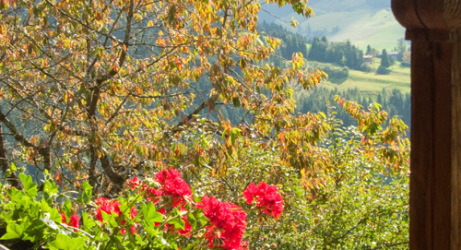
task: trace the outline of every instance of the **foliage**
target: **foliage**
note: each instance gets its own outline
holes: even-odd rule
[[[306,38],[298,34],[288,31],[283,27],[274,23],[268,23],[264,22],[258,25],[258,30],[260,30],[262,34],[281,39],[282,41],[280,48],[281,56],[286,59],[290,60],[293,54],[298,52],[304,55],[308,54],[306,46],[307,42]]]
[[[398,52],[398,55],[397,60],[401,62],[403,62],[403,58],[404,54],[407,50],[407,45],[404,39],[399,39],[396,48],[393,50]]]
[[[131,1],[100,1],[18,1],[2,10],[2,42],[5,46],[0,58],[2,104],[0,120],[7,131],[4,150],[1,150],[3,171],[8,170],[8,161],[33,166],[38,176],[46,170],[59,179],[65,189],[78,188],[79,181],[87,178],[96,193],[117,192],[128,177],[140,172],[190,164],[185,159],[204,158],[199,165],[208,164],[218,150],[227,150],[221,139],[221,135],[230,135],[234,140],[240,129],[229,127],[228,120],[219,113],[222,106],[236,106],[252,116],[254,121],[250,128],[259,136],[269,136],[274,128],[279,130],[296,117],[289,114],[295,109],[288,83],[295,80],[306,89],[313,87],[324,77],[323,72],[306,70],[301,54],[293,54],[290,67],[282,69],[263,62],[268,59],[281,42],[276,39],[260,37],[256,31],[258,13],[260,6],[259,2],[197,1]],[[195,145],[192,151],[186,150],[185,138],[190,137],[187,132],[190,127],[211,132],[208,145]],[[304,1],[280,1],[280,5],[291,3],[296,12],[308,17],[311,12]],[[204,87],[199,82],[202,78],[207,80],[208,85]],[[217,123],[212,122],[208,117],[215,117]],[[197,123],[200,116],[207,117]]]
[[[325,72],[328,76],[328,80],[333,83],[338,84],[340,84],[347,80],[347,79],[349,75],[349,69],[350,68],[331,65],[327,65],[327,66],[313,62],[308,63],[311,67],[320,69]]]
[[[337,101],[357,122],[357,129],[342,131],[334,112],[295,114],[294,88],[310,89],[326,78],[325,72],[306,68],[302,53],[294,53],[283,69],[271,64],[271,57],[280,46],[280,40],[269,36],[263,37],[256,31],[259,1],[140,1],[136,0],[96,1],[1,1],[0,10],[0,38],[3,49],[0,55],[0,139],[0,162],[4,179],[0,192],[0,228],[6,229],[1,239],[6,243],[31,242],[36,248],[65,249],[199,249],[207,246],[214,248],[276,248],[289,249],[331,246],[358,247],[385,246],[407,242],[406,178],[408,173],[408,141],[404,139],[406,126],[396,118],[391,119],[388,126],[383,128],[387,114],[374,104],[367,109],[337,97]],[[304,0],[268,1],[291,6],[296,12],[307,17],[313,13]],[[393,182],[384,181],[384,176],[392,177]],[[239,112],[226,113],[232,107]],[[349,214],[358,208],[360,213]]]
[[[257,150],[263,147],[245,147],[246,142],[236,139],[235,143],[240,145],[234,156],[247,164],[229,169],[227,175],[217,178],[203,172],[189,181],[196,184],[193,193],[177,170],[172,169],[159,172],[154,180],[150,178],[141,181],[136,177],[128,181],[121,196],[114,200],[99,198],[92,202],[92,187],[83,182],[84,191],[78,196],[58,192],[58,183],[45,174],[44,189],[37,195],[37,186],[30,177],[19,174],[25,189],[20,191],[13,187],[2,186],[1,217],[7,231],[3,239],[15,239],[30,240],[36,244],[53,246],[53,242],[68,241],[62,234],[87,245],[94,245],[97,249],[103,246],[141,248],[146,246],[167,249],[174,246],[198,248],[212,244],[230,244],[227,234],[215,234],[217,225],[229,225],[222,221],[230,211],[246,211],[246,215],[235,215],[246,219],[242,241],[252,249],[273,247],[283,249],[316,248],[406,248],[408,241],[408,140],[404,138],[406,126],[398,119],[392,117],[387,128],[383,129],[381,125],[388,115],[375,104],[365,111],[360,105],[337,97],[338,103],[358,121],[358,127],[341,128],[341,122],[335,118],[335,113],[331,109],[326,121],[331,127],[318,145],[311,145],[311,151],[306,152],[307,164],[299,169],[273,164],[273,159],[282,156],[280,150]],[[72,217],[76,211],[82,216],[81,227],[77,230],[61,219],[60,212]],[[278,143],[289,148],[295,134],[285,133],[280,140],[268,141],[273,149]],[[222,197],[232,203],[222,203],[212,196]],[[213,196],[203,195],[202,202],[198,197],[204,193],[212,192]],[[212,240],[218,235],[222,235],[223,242]],[[278,188],[265,184],[265,181],[277,184]],[[283,212],[280,213],[280,197],[283,201]],[[36,225],[27,221],[46,221]],[[210,212],[221,206],[220,212]],[[256,198],[257,202],[252,206],[252,199]],[[240,232],[234,229],[228,232]]]
[[[319,38],[315,37],[312,42],[312,45],[309,51],[308,59],[317,61],[322,62],[328,62],[335,63],[341,66],[346,66],[352,69],[363,71],[370,71],[370,68],[364,63],[363,58],[363,51],[360,50],[353,45],[352,45],[350,41],[344,42],[328,42],[326,37]]]
[[[333,107],[336,111],[335,116],[342,121],[342,126],[346,127],[353,126],[357,126],[357,121],[354,119],[337,104],[333,102],[335,94],[341,96],[347,100],[354,100],[363,107],[367,107],[375,101],[381,105],[382,109],[387,111],[390,117],[398,117],[406,124],[411,124],[411,98],[409,93],[403,93],[398,89],[391,89],[390,91],[385,88],[381,89],[381,91],[377,93],[376,99],[365,97],[358,88],[354,88],[341,91],[337,89],[329,89],[322,87],[318,87],[308,92],[296,91],[294,97],[297,102],[296,112],[301,113],[305,113],[310,112],[314,113],[321,112],[327,113],[328,109]],[[386,121],[384,126],[387,126],[389,121]]]
[[[161,171],[157,174],[155,180],[140,181],[136,177],[128,181],[124,194],[113,200],[100,197],[93,203],[84,203],[84,199],[91,199],[91,186],[85,183],[86,191],[78,197],[72,197],[58,192],[58,186],[46,173],[43,191],[37,193],[37,184],[32,182],[32,178],[21,173],[19,177],[24,185],[24,190],[2,186],[1,217],[6,225],[6,232],[0,240],[13,240],[17,239],[33,242],[36,248],[42,246],[51,249],[175,249],[179,246],[200,248],[207,245],[211,248],[219,246],[225,249],[241,249],[241,245],[248,244],[241,241],[246,226],[246,213],[239,207],[231,203],[223,203],[212,197],[204,196],[200,202],[194,201],[192,193],[178,195],[176,191],[184,189],[180,186],[186,185],[190,192],[190,187],[181,179],[181,175],[175,169]],[[80,216],[75,214],[78,209],[83,221],[81,228],[79,224]],[[66,218],[67,214],[73,214],[69,223]],[[274,186],[268,186],[280,197]],[[60,205],[59,198],[64,198],[65,202]],[[174,178],[161,179],[166,175]],[[175,191],[174,195],[166,190]],[[273,206],[264,208],[273,210]],[[179,186],[174,185],[179,182]]]
[[[401,66],[408,67],[412,66],[411,65],[411,52],[409,51],[404,51],[402,57],[402,61]]]

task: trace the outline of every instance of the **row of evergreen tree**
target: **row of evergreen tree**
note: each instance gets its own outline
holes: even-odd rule
[[[306,46],[308,42],[304,36],[291,32],[287,30],[283,27],[274,23],[263,22],[262,24],[258,24],[258,28],[262,35],[274,37],[281,39],[282,43],[279,50],[282,57],[291,61],[293,53],[297,53],[300,52],[306,57],[308,53]]]
[[[351,69],[363,71],[371,71],[370,67],[364,62],[363,55],[363,51],[352,45],[350,41],[344,42],[329,42],[325,36],[321,38],[316,37],[312,40],[312,44],[309,52],[308,59],[321,62],[334,63],[341,66],[346,66]]]

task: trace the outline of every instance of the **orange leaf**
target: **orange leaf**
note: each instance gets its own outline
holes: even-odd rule
[[[179,157],[181,153],[179,147],[179,145],[176,145],[176,149],[175,152],[177,157]]]
[[[161,45],[159,46],[165,47],[166,45],[165,39],[161,38],[159,38],[156,40],[156,44]]]
[[[61,188],[62,186],[62,180],[59,173],[60,172],[56,172],[56,180],[58,183]]]

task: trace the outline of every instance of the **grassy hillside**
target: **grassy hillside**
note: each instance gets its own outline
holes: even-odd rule
[[[374,70],[371,72],[363,72],[354,70],[350,70],[348,79],[340,84],[333,83],[329,81],[321,83],[321,86],[328,88],[336,88],[341,91],[349,89],[358,88],[364,96],[374,99],[383,88],[390,90],[396,88],[400,90],[404,93],[410,93],[410,68],[400,66],[400,62],[397,62],[391,67],[392,71],[389,75],[377,75]],[[320,68],[329,66],[332,67],[332,64],[313,62]],[[379,59],[376,59],[372,66],[375,70],[379,65]]]
[[[395,19],[392,13],[389,9],[382,9],[375,12],[361,11],[354,12],[354,17],[353,21],[333,35],[329,36],[329,40],[334,41],[340,41],[351,40],[356,45],[365,50],[367,45],[370,44],[371,46],[380,50],[383,49],[392,50],[396,45],[398,40],[404,38],[404,29]],[[334,15],[333,13],[328,15]],[[315,20],[315,16],[314,18],[311,20]]]
[[[378,0],[310,0],[309,3],[316,14],[309,19],[294,15],[292,10],[288,7],[280,9],[276,6],[266,4],[262,6],[263,11],[260,17],[261,21],[275,22],[283,25],[292,31],[305,36],[310,36],[318,34],[327,36],[329,41],[344,41],[349,40],[354,44],[364,50],[368,44],[379,50],[386,49],[390,52],[396,45],[398,40],[404,38],[404,29],[395,19],[390,9],[390,1]],[[289,23],[293,16],[299,24],[296,29],[290,28]]]

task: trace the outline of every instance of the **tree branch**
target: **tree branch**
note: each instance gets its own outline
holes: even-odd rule
[[[23,188],[22,184],[14,171],[12,171],[10,175],[7,175],[9,168],[9,164],[3,139],[2,126],[0,121],[0,164],[2,171],[4,175],[8,180],[11,184],[13,186],[20,190]]]

